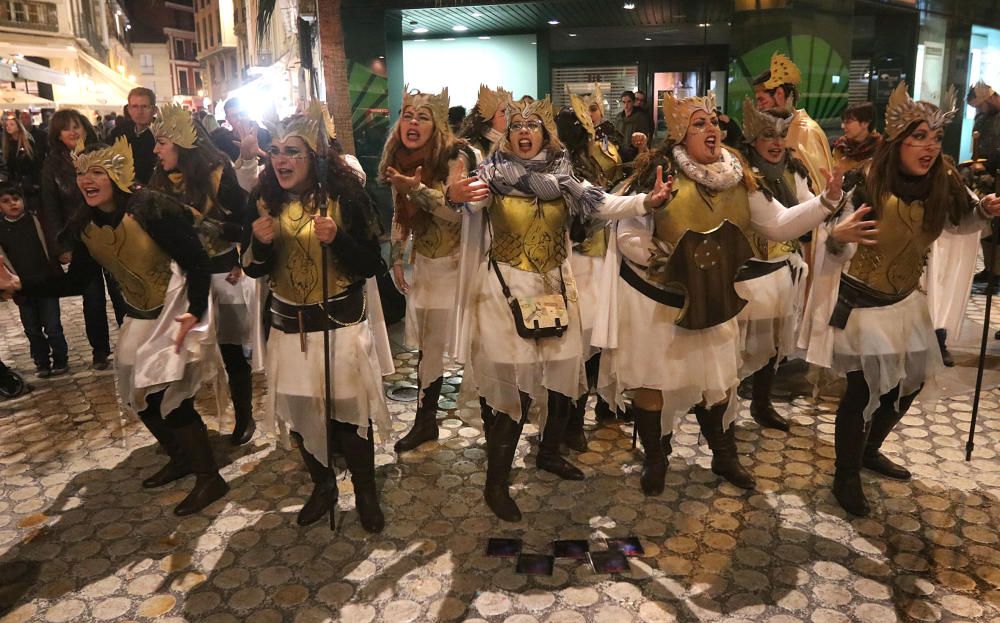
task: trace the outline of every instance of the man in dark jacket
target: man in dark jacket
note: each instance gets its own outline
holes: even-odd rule
[[[156,108],[156,97],[153,91],[144,87],[136,87],[129,92],[127,109],[132,123],[116,126],[105,141],[111,145],[120,136],[125,136],[132,148],[135,169],[136,181],[143,186],[148,183],[156,163],[156,157],[153,152],[155,145],[155,140],[149,129],[154,117]]]
[[[653,135],[653,131],[651,118],[644,110],[635,107],[635,94],[631,91],[624,91],[621,96],[621,102],[624,108],[617,116],[615,122],[615,128],[624,138],[626,144],[622,148],[620,154],[624,163],[635,159],[639,152],[647,147]]]

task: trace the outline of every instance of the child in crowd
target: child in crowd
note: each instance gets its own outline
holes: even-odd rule
[[[0,190],[0,251],[5,263],[20,279],[23,284],[38,283],[61,273],[58,262],[51,257],[37,217],[25,211],[23,194],[15,185],[1,185]],[[59,298],[15,295],[14,299],[18,306],[22,324],[30,345],[30,352],[40,378],[62,375],[68,372],[68,349],[60,319]]]

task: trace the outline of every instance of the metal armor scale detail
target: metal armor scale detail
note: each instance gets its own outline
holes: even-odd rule
[[[560,266],[567,258],[567,238],[568,212],[565,202],[562,198],[550,201],[542,201],[534,197],[505,196],[495,195],[489,209],[489,215],[492,237],[491,256],[495,261],[508,264],[516,269],[539,273],[545,273]]]

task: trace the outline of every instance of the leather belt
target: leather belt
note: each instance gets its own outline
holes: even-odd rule
[[[670,290],[655,286],[646,281],[629,266],[627,261],[623,259],[621,263],[620,274],[623,280],[646,297],[664,305],[680,309],[684,308],[685,300],[685,296],[682,292],[675,290]]]
[[[318,303],[306,305],[297,305],[285,302],[275,297],[271,297],[269,306],[271,326],[285,333],[298,333],[302,334],[321,331],[328,325],[333,330],[358,324],[366,318],[366,299],[364,289],[364,281],[350,285],[344,293],[327,300],[325,305]]]
[[[866,308],[883,307],[897,303],[908,297],[912,291],[896,295],[892,295],[877,291],[850,277],[842,276],[840,282],[838,297],[828,325],[841,329],[845,328],[853,309],[860,308]]]
[[[214,274],[228,273],[235,267],[239,265],[239,256],[235,247],[228,251],[210,258],[209,263],[209,273]]]
[[[735,279],[736,282],[746,281],[759,278],[775,272],[787,266],[791,267],[790,261],[786,260],[778,262],[768,262],[760,260],[752,259],[746,262],[740,269]]]

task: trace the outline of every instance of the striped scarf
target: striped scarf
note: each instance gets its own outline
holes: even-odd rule
[[[575,177],[570,159],[563,150],[550,154],[549,150],[544,150],[531,160],[525,160],[498,150],[489,156],[481,165],[478,171],[478,177],[489,185],[491,192],[501,195],[519,194],[536,197],[544,201],[551,201],[563,197],[571,214],[575,216],[588,217],[595,215],[606,194],[600,189]]]

